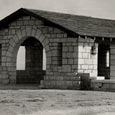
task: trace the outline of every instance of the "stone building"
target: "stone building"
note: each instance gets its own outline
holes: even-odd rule
[[[66,14],[50,12],[42,11],[38,10],[24,9],[22,8],[0,21],[0,84],[17,84],[36,83],[41,85],[46,88],[79,88],[79,78],[78,73],[84,73],[88,74],[92,78],[101,78],[103,77],[110,80],[102,80],[100,81],[96,80],[92,80],[92,87],[97,88],[103,88],[103,86],[106,88],[110,88],[110,84],[115,78],[115,44],[114,40],[115,36],[115,21],[113,20],[100,19],[96,18]],[[17,56],[18,50],[22,45],[25,49],[25,70],[16,70],[17,62]],[[46,53],[46,70],[43,70],[43,48]],[[104,86],[103,84],[107,84]]]

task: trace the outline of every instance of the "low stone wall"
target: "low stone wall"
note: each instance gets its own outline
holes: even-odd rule
[[[42,88],[46,88],[57,89],[80,89],[80,80],[79,76],[46,76],[45,75],[44,80],[42,80],[40,84]]]
[[[115,80],[92,80],[91,83],[91,88],[92,90],[105,91],[115,91]]]

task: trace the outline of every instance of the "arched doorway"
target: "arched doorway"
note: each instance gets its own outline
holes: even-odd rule
[[[43,81],[43,77],[45,74],[45,70],[42,69],[44,69],[43,64],[46,64],[44,63],[43,62],[43,58],[45,58],[47,57],[44,57],[43,52],[43,46],[36,38],[32,37],[29,37],[21,43],[20,47],[23,47],[24,50],[23,53],[26,53],[21,56],[23,57],[25,61],[21,60],[17,60],[17,64],[16,66],[21,63],[22,66],[23,64],[23,67],[21,68],[17,67],[16,72],[16,83],[19,84],[34,84],[32,83],[36,84],[35,83],[39,84],[42,79]],[[20,62],[24,61],[23,62],[23,63]],[[18,59],[18,54],[17,57]]]
[[[16,84],[17,82],[17,77],[16,64],[17,54],[20,46],[23,45],[24,41],[30,38],[33,39],[37,40],[41,45],[43,48],[44,49],[45,49],[46,54],[46,58],[45,56],[46,60],[52,59],[49,57],[51,56],[50,51],[49,43],[49,39],[44,35],[42,33],[40,30],[41,29],[33,29],[33,28],[29,26],[30,27],[24,28],[26,29],[17,30],[15,35],[11,36],[9,43],[9,45],[8,49],[6,53],[6,60],[7,60],[5,64],[7,68],[8,72],[7,70],[7,73],[9,77],[8,80],[9,78],[9,83],[12,84]],[[48,68],[48,66],[47,66],[49,61],[46,61],[46,67],[47,65],[46,69],[47,67],[46,72]],[[45,71],[41,71],[44,73],[45,73]],[[29,30],[30,32],[27,31]],[[46,73],[47,75],[47,72]]]

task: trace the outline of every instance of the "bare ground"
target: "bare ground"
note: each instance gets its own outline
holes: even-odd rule
[[[105,92],[91,91],[87,91],[69,90],[29,90],[18,89],[14,90],[0,90],[0,115],[97,115],[97,113],[110,112],[112,111],[113,113],[115,110],[115,93],[113,92]]]

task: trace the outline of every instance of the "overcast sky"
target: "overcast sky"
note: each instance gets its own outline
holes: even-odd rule
[[[115,19],[115,0],[0,0],[0,19],[4,18],[5,17],[16,10],[22,7],[24,8],[28,8],[44,10],[60,12],[69,13],[77,14],[81,15],[85,15],[89,16],[105,18],[111,19]]]

